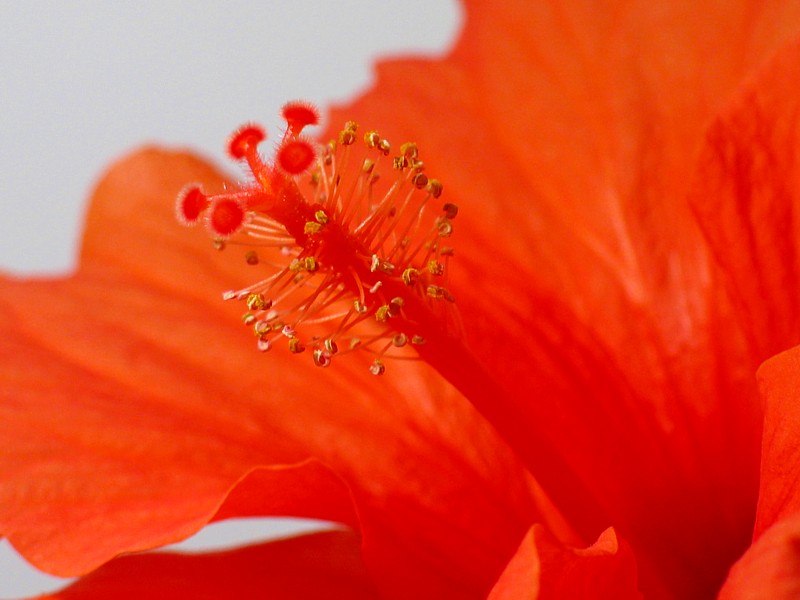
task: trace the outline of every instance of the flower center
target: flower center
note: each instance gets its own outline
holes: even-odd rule
[[[336,356],[359,350],[374,354],[369,370],[378,376],[384,372],[386,358],[415,358],[418,350],[429,338],[460,337],[461,325],[447,282],[453,248],[448,244],[457,210],[456,205],[438,202],[443,188],[438,180],[428,178],[415,143],[403,144],[393,157],[390,143],[373,130],[359,136],[357,123],[347,122],[336,140],[323,147],[301,136],[304,126],[317,124],[317,110],[303,103],[290,103],[282,109],[288,128],[272,162],[264,162],[256,147],[267,137],[262,128],[250,124],[239,129],[229,140],[228,151],[233,158],[245,162],[255,182],[224,194],[206,195],[198,185],[186,186],[177,199],[178,220],[189,226],[204,220],[218,249],[234,246],[243,247],[246,263],[264,271],[259,280],[243,289],[226,291],[223,298],[244,303],[243,323],[253,330],[258,350],[268,351],[281,341],[296,355],[309,349],[315,365],[328,367]]]

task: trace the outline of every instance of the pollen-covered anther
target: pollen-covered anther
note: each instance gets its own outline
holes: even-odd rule
[[[306,271],[310,272],[314,272],[318,270],[318,265],[315,256],[306,256],[303,261],[303,265]]]
[[[400,146],[400,154],[411,162],[415,162],[418,156],[418,147],[416,143],[410,142],[406,142]]]
[[[429,194],[434,198],[439,198],[441,195],[443,190],[443,186],[439,180],[435,179],[429,179],[426,188]],[[454,204],[449,206],[455,206]],[[451,216],[447,218],[452,218]]]
[[[256,321],[257,319],[255,315],[251,313],[246,313],[242,315],[242,323],[247,326],[253,325]]]
[[[352,145],[357,139],[356,133],[358,126],[357,122],[352,121],[348,121],[343,129],[339,135],[339,144],[346,146]]]
[[[375,359],[369,368],[370,373],[376,376],[384,375],[385,371],[385,366],[383,362],[379,359]]]
[[[428,270],[432,275],[437,276],[441,276],[444,272],[444,266],[441,262],[434,260],[430,260],[427,265]]]
[[[318,234],[322,229],[322,224],[318,222],[314,221],[309,221],[304,224],[304,233],[307,235],[311,235]]]
[[[317,210],[315,213],[315,219],[318,223],[323,225],[327,223],[328,221],[328,217],[327,213],[323,210]]]
[[[272,301],[264,297],[264,295],[259,293],[253,293],[248,296],[245,302],[249,310],[264,310],[269,309],[272,305]]]
[[[257,125],[253,124],[247,124],[238,129],[229,139],[227,148],[230,155],[235,159],[240,160],[246,158],[248,154],[254,152],[259,143],[266,138],[266,133],[264,129]]]
[[[296,337],[292,337],[289,341],[289,351],[294,354],[298,354],[304,352],[305,348],[300,339]]]
[[[238,198],[220,195],[216,197],[212,198],[206,220],[207,226],[212,235],[223,240],[238,232],[243,226],[245,222],[246,208],[243,201]]]
[[[319,112],[316,107],[309,103],[300,101],[295,101],[285,104],[282,108],[282,117],[286,120],[288,127],[287,135],[292,136],[296,136],[300,134],[304,127],[317,125],[319,122]]]
[[[364,138],[364,142],[368,148],[375,148],[379,146],[381,140],[380,136],[377,131],[372,130],[365,133]]]
[[[289,138],[281,144],[277,151],[276,160],[277,165],[286,173],[290,175],[298,175],[306,171],[316,159],[316,151],[312,142],[303,138]]]
[[[403,272],[401,276],[402,280],[406,285],[411,286],[417,282],[419,278],[419,272],[416,268],[408,267]]]
[[[389,304],[385,304],[377,308],[375,312],[375,320],[379,322],[386,322],[392,316],[392,310]]]
[[[176,214],[180,223],[186,226],[193,226],[199,221],[202,214],[208,207],[210,202],[209,197],[203,193],[199,185],[191,184],[183,188],[177,197],[176,204]]]
[[[324,340],[323,345],[326,351],[331,355],[338,353],[338,344],[332,339],[328,338]]]

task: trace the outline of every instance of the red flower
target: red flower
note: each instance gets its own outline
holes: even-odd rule
[[[191,236],[173,225],[172,199],[187,183],[198,182],[207,195],[222,191],[223,176],[191,156],[147,149],[114,166],[94,193],[77,274],[65,280],[3,280],[0,349],[0,530],[35,566],[59,574],[83,574],[109,561],[58,598],[157,596],[226,597],[549,598],[639,598],[713,598],[735,562],[722,597],[795,597],[798,534],[797,349],[772,359],[761,372],[764,411],[756,390],[754,371],[767,358],[800,342],[797,199],[799,7],[792,4],[607,3],[470,3],[462,40],[445,61],[408,60],[380,64],[375,89],[330,120],[337,126],[352,118],[394,141],[416,140],[428,169],[444,182],[446,199],[460,206],[450,284],[462,316],[470,352],[427,351],[427,358],[460,388],[460,393],[424,363],[395,362],[378,380],[354,356],[323,370],[286,352],[263,356],[244,340],[236,309],[218,300],[220,291],[252,282],[252,266],[209,250],[202,230]],[[328,518],[350,529],[205,557],[113,556],[181,540],[211,520],[241,515],[288,515]],[[305,164],[305,145],[286,150],[289,173]],[[191,197],[198,212],[206,201]]]

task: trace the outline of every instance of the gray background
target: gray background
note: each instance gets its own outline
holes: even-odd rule
[[[0,250],[0,272],[22,276],[65,273],[74,267],[84,205],[95,180],[110,161],[144,142],[191,147],[224,162],[223,143],[232,129],[245,121],[259,121],[274,133],[279,129],[278,109],[286,100],[304,98],[323,106],[351,98],[371,82],[371,64],[376,57],[408,53],[442,53],[452,44],[463,16],[453,0],[301,0],[262,2],[87,2],[0,1]],[[59,588],[63,582],[39,575],[22,562],[5,541],[0,541],[0,598],[25,596]],[[214,548],[271,535],[285,535],[294,525],[307,528],[316,524],[243,520],[213,526],[212,531],[191,542],[195,549]]]

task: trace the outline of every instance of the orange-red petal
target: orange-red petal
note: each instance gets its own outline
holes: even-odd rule
[[[593,545],[585,549],[570,548],[559,543],[539,524],[529,530],[489,596],[487,600],[559,600],[568,598],[572,600],[641,600],[642,596],[638,590],[635,559],[629,547],[618,539],[613,529],[605,530]]]
[[[733,567],[719,595],[717,600],[794,600],[800,596],[800,515],[796,513],[770,526],[763,534]]]
[[[759,370],[759,378],[765,411],[760,488],[757,517],[754,536],[757,538],[775,523],[800,512],[800,346],[769,359]]]
[[[723,270],[749,341],[758,360],[762,360],[800,342],[800,312],[797,308],[797,299],[800,294],[800,210],[800,170],[795,156],[800,145],[800,99],[792,82],[800,66],[800,40],[785,48],[754,78],[740,90],[731,106],[714,122],[706,136],[692,197],[694,207],[716,258]]]
[[[453,54],[443,61],[401,61],[378,64],[376,88],[353,105],[332,112],[334,126],[354,118],[396,144],[413,139],[420,147],[428,172],[444,182],[446,199],[461,206],[453,239],[458,253],[451,272],[472,348],[508,393],[501,403],[491,402],[494,422],[589,541],[612,522],[679,596],[713,593],[729,564],[748,544],[758,475],[758,407],[752,373],[755,368],[723,284],[685,197],[705,127],[745,77],[798,30],[799,6],[791,4],[635,2],[598,5],[575,2],[534,3],[520,0],[491,4],[468,1],[465,31]],[[545,437],[592,492],[576,499],[563,485],[562,468],[529,439]]]
[[[350,519],[346,501],[352,501],[363,536],[366,562],[388,597],[415,597],[424,589],[457,597],[488,589],[531,518],[544,519],[532,480],[495,433],[457,393],[422,364],[398,363],[378,381],[356,360],[339,362],[335,369],[322,370],[287,354],[260,355],[231,307],[221,301],[220,291],[249,283],[255,276],[245,260],[214,252],[203,232],[175,226],[172,199],[187,181],[198,182],[211,193],[224,182],[217,172],[191,156],[148,150],[120,162],[100,184],[89,214],[78,275],[62,280],[0,280],[0,436],[7,450],[0,454],[0,529],[26,556],[43,569],[63,574],[82,573],[121,552],[151,547],[187,536],[212,517],[234,484],[257,467],[275,470],[246,502],[230,496],[236,512],[272,514],[290,510],[275,486],[286,486],[307,517]],[[319,472],[308,488],[307,470],[279,470],[314,456],[336,475]],[[343,482],[338,497],[322,496],[338,479]]]
[[[267,598],[274,600],[332,599],[364,600],[378,597],[362,561],[357,536],[350,532],[334,531],[309,535],[225,551],[205,554],[156,553],[125,556],[114,560],[57,593],[40,597],[40,600],[106,600],[110,598],[121,600],[188,598],[195,600],[241,600]]]

